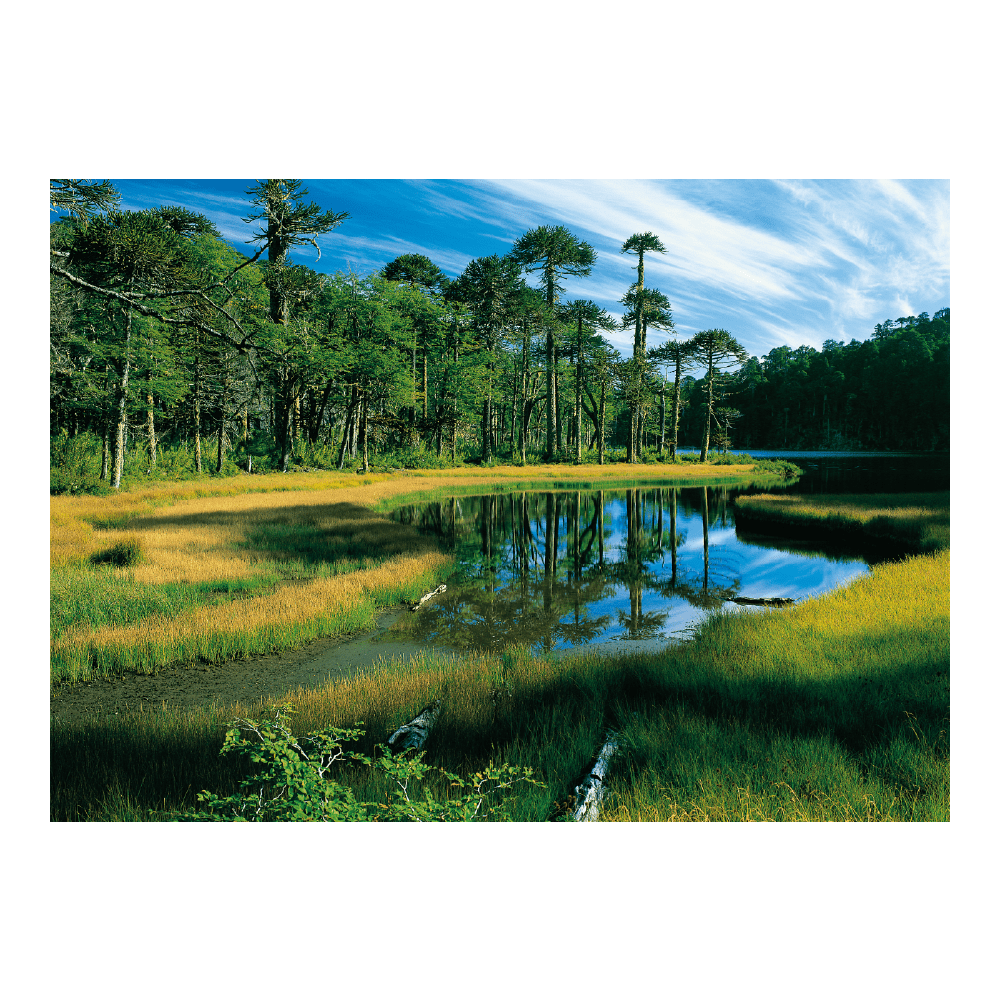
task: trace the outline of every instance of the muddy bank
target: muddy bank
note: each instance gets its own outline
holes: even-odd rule
[[[353,637],[317,640],[298,650],[287,651],[243,661],[231,661],[219,664],[197,663],[163,669],[152,675],[129,674],[118,678],[53,686],[50,695],[50,712],[53,719],[72,722],[104,717],[138,709],[206,707],[240,702],[245,705],[280,697],[299,688],[317,688],[330,681],[351,676],[383,659],[401,658],[408,660],[428,647],[388,632],[399,618],[410,613],[403,609],[394,609],[380,615],[374,632]]]

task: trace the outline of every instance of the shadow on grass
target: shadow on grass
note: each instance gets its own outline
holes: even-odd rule
[[[188,514],[170,513],[140,516],[131,520],[128,526],[133,530],[154,532],[171,529],[224,528],[243,530],[244,536],[238,547],[266,553],[273,560],[299,560],[309,563],[336,563],[345,560],[366,560],[380,563],[394,556],[418,554],[437,550],[433,542],[419,535],[413,527],[396,523],[364,506],[343,502],[329,505],[300,505]]]
[[[948,719],[948,656],[920,656],[885,668],[829,679],[739,678],[722,669],[693,665],[682,651],[613,661],[533,662],[520,653],[474,658],[449,676],[413,673],[402,677],[391,704],[372,696],[353,698],[344,687],[290,697],[302,707],[292,726],[299,734],[326,726],[352,726],[362,720],[367,733],[355,748],[369,754],[402,722],[416,714],[433,697],[444,695],[444,710],[426,746],[428,762],[465,775],[495,760],[534,767],[549,788],[528,795],[514,819],[547,820],[586,772],[609,727],[640,735],[626,741],[615,771],[623,775],[670,767],[660,752],[676,739],[677,719],[695,721],[703,743],[698,752],[698,774],[767,771],[775,741],[801,750],[808,761],[818,740],[861,775],[871,775],[903,798],[920,795],[899,749],[917,745],[934,760],[947,761]],[[52,820],[144,819],[144,811],[191,806],[202,788],[221,794],[236,790],[241,762],[218,755],[231,710],[150,713],[96,723],[52,726]],[[895,643],[898,638],[889,635],[872,639],[878,645]],[[358,795],[378,795],[368,780]],[[818,775],[824,766],[814,763],[805,770]],[[260,706],[240,712],[262,715]]]

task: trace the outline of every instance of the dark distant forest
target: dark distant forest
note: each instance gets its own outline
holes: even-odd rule
[[[949,446],[949,309],[885,321],[866,340],[826,341],[822,349],[777,347],[761,358],[748,356],[736,332],[709,329],[685,340],[676,335],[668,293],[644,284],[644,262],[667,249],[652,232],[629,235],[620,249],[635,260],[636,282],[622,293],[620,322],[590,300],[565,300],[562,279],[587,276],[597,259],[594,249],[561,226],[541,226],[522,235],[508,254],[474,259],[460,276],[449,277],[424,255],[403,254],[374,274],[324,274],[291,260],[289,252],[348,222],[349,215],[316,206],[298,180],[262,180],[248,191],[246,221],[256,226],[248,254],[232,248],[207,218],[178,206],[124,212],[110,183],[67,179],[50,182],[50,204],[61,213],[51,225],[50,284],[52,488],[55,492],[101,491],[131,480],[313,468],[361,469],[503,462],[583,462],[672,460],[678,448],[697,447],[702,455],[739,449],[947,450]],[[632,332],[632,353],[626,358],[604,336],[617,328]]]

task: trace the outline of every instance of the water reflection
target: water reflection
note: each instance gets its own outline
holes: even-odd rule
[[[541,652],[614,640],[659,640],[690,629],[707,612],[719,608],[735,596],[800,598],[827,590],[867,570],[864,560],[823,553],[815,542],[807,554],[775,548],[775,540],[754,543],[737,538],[732,509],[733,489],[702,487],[579,492],[527,492],[460,498],[402,508],[391,517],[438,536],[455,555],[457,567],[445,594],[407,620],[406,630],[416,641],[465,649],[496,650],[513,643],[526,644]]]

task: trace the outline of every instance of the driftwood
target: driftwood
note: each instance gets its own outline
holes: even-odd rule
[[[786,598],[758,598],[736,597],[735,598],[727,599],[737,604],[776,607],[780,607],[794,604],[796,599]]]
[[[604,780],[610,765],[611,759],[618,747],[617,734],[609,733],[595,764],[583,782],[575,787],[576,801],[572,817],[573,821],[585,822],[598,820],[601,800],[604,792]]]
[[[442,700],[438,699],[429,705],[411,721],[398,728],[388,739],[387,745],[394,754],[410,749],[419,750],[425,742],[431,729],[441,710]]]
[[[446,591],[447,589],[444,583],[434,590],[425,594],[415,603],[410,606],[410,611],[413,612],[417,610],[421,605],[432,597]]]

